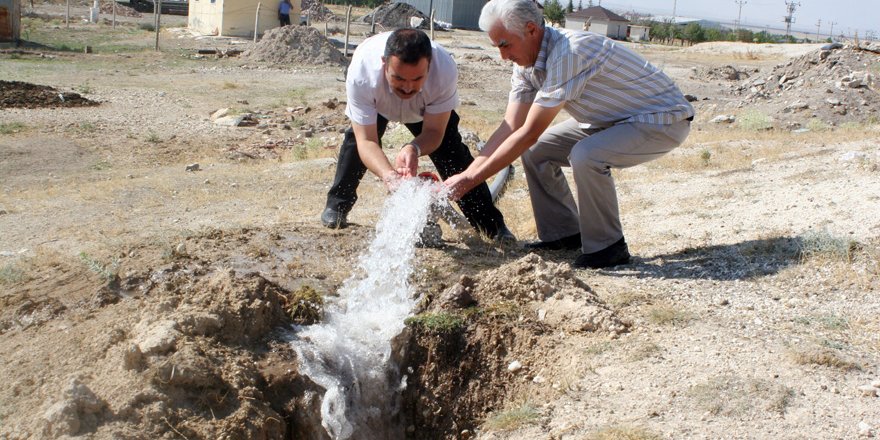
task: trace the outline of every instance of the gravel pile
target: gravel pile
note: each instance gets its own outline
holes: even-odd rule
[[[837,125],[848,122],[865,122],[880,118],[880,95],[878,91],[878,79],[875,75],[876,67],[880,61],[880,48],[875,51],[870,46],[860,47],[835,45],[802,55],[776,67],[767,75],[756,73],[740,84],[730,86],[732,94],[744,96],[738,105],[745,108],[759,103],[768,105],[780,118],[791,126],[797,125],[810,118],[817,118],[826,124]]]
[[[308,26],[285,26],[268,30],[259,42],[252,49],[245,51],[242,55],[242,59],[254,61],[296,65],[346,65],[347,61],[343,54],[333,46],[331,42],[316,29]]]
[[[422,19],[421,24],[416,28],[423,29],[429,29],[429,17],[411,5],[403,3],[392,3],[382,5],[375,9],[369,14],[365,15],[361,20],[365,23],[372,23],[375,15],[375,23],[387,29],[394,29],[411,27],[411,17],[415,17]]]

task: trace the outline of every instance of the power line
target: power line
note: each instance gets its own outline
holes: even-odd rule
[[[818,19],[816,26],[817,28],[816,34],[816,38],[817,42],[820,38],[820,35],[821,19]]]
[[[786,36],[790,36],[791,30],[791,24],[795,21],[793,16],[796,9],[801,4],[793,1],[790,2],[787,0],[785,2],[787,9],[788,15],[784,17],[784,21],[786,24]]]
[[[735,1],[739,6],[739,10],[736,22],[735,23],[735,32],[738,32],[741,21],[741,14],[743,5],[747,3],[745,0],[735,0]]]

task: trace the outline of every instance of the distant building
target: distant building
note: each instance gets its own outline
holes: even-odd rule
[[[17,45],[20,39],[21,25],[21,7],[20,0],[0,0],[0,45]]]
[[[435,11],[434,21],[446,24],[453,28],[468,29],[478,29],[478,24],[480,13],[485,2],[470,0],[400,0],[399,2],[411,5],[425,15],[430,17],[432,6]]]
[[[674,24],[680,27],[684,27],[692,23],[697,23],[704,29],[716,29],[723,30],[728,29],[727,26],[723,25],[719,22],[715,21],[685,17],[675,17]],[[648,20],[658,23],[668,23],[673,21],[673,16],[656,15],[658,16],[653,16]]]
[[[253,37],[258,4],[260,4],[259,22],[257,34],[261,35],[267,30],[280,26],[278,15],[279,0],[262,1],[258,0],[189,0],[188,28],[205,35],[248,37]],[[300,23],[301,1],[295,0],[291,1],[292,7],[290,15],[292,23],[296,24]]]
[[[591,32],[601,34],[616,39],[626,39],[629,20],[601,6],[594,6],[570,13],[565,16],[565,28],[575,30],[586,30]]]
[[[629,25],[629,39],[634,42],[647,41],[651,40],[649,35],[650,27],[646,26],[634,25]]]

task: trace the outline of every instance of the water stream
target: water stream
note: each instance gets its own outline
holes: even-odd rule
[[[356,438],[383,439],[404,438],[402,427],[390,422],[399,409],[399,393],[405,386],[405,379],[389,361],[391,354],[391,339],[400,333],[417,300],[408,281],[411,274],[416,242],[427,220],[432,202],[438,199],[436,186],[419,179],[409,179],[387,198],[377,225],[375,237],[367,250],[360,256],[354,273],[341,287],[336,298],[325,307],[325,318],[322,323],[298,328],[293,344],[301,361],[300,371],[326,390],[321,405],[322,425],[332,439],[346,440],[356,434]]]

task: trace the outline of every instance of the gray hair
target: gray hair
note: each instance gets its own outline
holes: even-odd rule
[[[544,25],[543,15],[538,8],[534,0],[491,0],[483,6],[479,20],[479,28],[487,33],[495,23],[500,20],[505,29],[518,35],[522,35],[525,30],[527,23],[533,22],[540,27]]]

